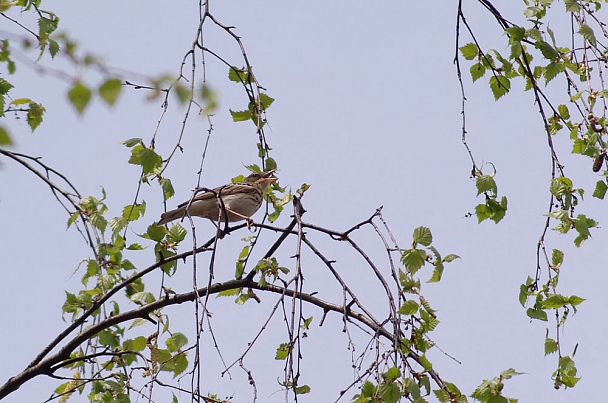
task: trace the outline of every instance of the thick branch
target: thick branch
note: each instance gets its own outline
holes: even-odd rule
[[[344,306],[325,301],[303,292],[299,292],[274,285],[261,286],[256,282],[245,280],[232,280],[223,283],[219,283],[190,292],[166,297],[141,307],[106,319],[86,329],[65,344],[57,353],[38,363],[28,368],[19,374],[9,379],[5,384],[0,387],[0,400],[15,391],[26,382],[40,375],[50,375],[52,372],[51,368],[69,358],[71,353],[80,345],[103,330],[128,321],[139,318],[147,318],[151,313],[164,307],[194,301],[202,295],[209,295],[232,289],[245,288],[256,289],[293,297],[317,306],[327,312],[332,311],[356,321],[369,328],[373,333],[390,340],[393,346],[401,342],[394,339],[394,335],[378,323],[362,313],[348,309]],[[436,372],[430,370],[429,374],[439,387],[444,387],[444,383]],[[410,351],[407,356],[421,365],[420,357],[415,353]]]

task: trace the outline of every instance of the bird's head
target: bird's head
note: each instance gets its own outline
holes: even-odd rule
[[[253,173],[248,176],[245,180],[245,182],[251,182],[263,186],[264,188],[277,180],[277,178],[273,176],[275,170],[273,169],[268,171],[259,173]]]

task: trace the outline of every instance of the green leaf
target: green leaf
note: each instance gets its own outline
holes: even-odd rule
[[[80,115],[88,105],[91,98],[91,90],[80,82],[77,82],[70,90],[68,93],[69,100],[75,108]]]
[[[493,199],[487,199],[485,204],[480,204],[476,206],[475,211],[479,223],[487,219],[490,219],[496,223],[500,222],[506,214],[507,208],[507,200],[505,196],[503,196],[500,203]]]
[[[448,263],[453,261],[457,259],[460,259],[460,256],[453,254],[448,254],[443,260],[444,262],[448,262]]]
[[[417,313],[419,308],[419,304],[413,300],[409,300],[404,302],[398,311],[399,314],[408,315],[413,315]]]
[[[526,312],[527,316],[533,319],[539,319],[537,320],[547,321],[547,314],[544,310],[528,308]]]
[[[585,299],[574,295],[568,297],[568,303],[572,306],[574,307],[585,301]]]
[[[230,109],[230,113],[232,117],[234,122],[245,121],[249,120],[252,116],[250,110],[238,111],[234,111]]]
[[[438,390],[433,390],[433,392],[438,400],[442,403],[449,402],[452,400],[452,399],[446,390],[442,389],[436,389]]]
[[[394,383],[381,383],[378,388],[378,393],[381,399],[381,402],[386,403],[397,403],[401,397],[401,393],[399,387]]]
[[[101,97],[107,104],[112,105],[114,104],[120,94],[122,89],[122,85],[120,80],[114,78],[110,79],[107,79],[98,89],[99,94]]]
[[[577,247],[580,247],[581,244],[591,236],[589,229],[597,226],[598,223],[594,220],[589,218],[582,214],[578,214],[576,218],[573,219],[575,230],[580,234],[575,238],[574,242]]]
[[[438,261],[435,265],[432,276],[431,277],[428,281],[428,283],[431,283],[438,282],[441,280],[444,268],[442,261]]]
[[[567,211],[562,209],[558,210],[556,210],[550,213],[544,214],[547,216],[561,221],[565,221],[569,219],[569,215]]]
[[[139,291],[141,292],[136,292],[129,296],[130,300],[139,304],[142,305],[148,304],[153,302],[156,300],[153,294],[149,292],[143,291]]]
[[[524,39],[524,38],[526,31],[523,27],[520,27],[516,25],[514,25],[504,30],[509,34],[510,38],[511,36],[511,41],[516,41],[518,42]]]
[[[241,83],[245,83],[245,84],[250,82],[250,78],[248,73],[245,68],[241,69],[233,66],[230,68],[228,77],[230,81]]]
[[[557,309],[562,307],[566,305],[568,301],[567,302],[567,298],[561,295],[557,294],[552,294],[554,295],[551,295],[543,301],[542,302],[542,306],[549,309]]]
[[[177,332],[177,333],[172,334],[170,338],[166,340],[166,345],[169,351],[174,352],[178,352],[182,347],[188,343],[188,340],[186,336],[182,333]]]
[[[478,219],[478,223],[480,223],[485,220],[490,218],[490,212],[486,204],[480,204],[476,206],[475,211],[475,215],[476,215]]]
[[[558,107],[558,112],[561,118],[565,120],[568,120],[570,117],[569,111],[567,106],[563,104],[560,104]]]
[[[187,231],[178,223],[176,224],[171,226],[167,232],[167,238],[170,242],[177,243],[175,244],[182,242],[186,235],[187,235]]]
[[[484,192],[491,191],[492,195],[497,195],[497,186],[493,176],[489,175],[482,175],[476,178],[476,183],[477,191],[477,196]]]
[[[511,52],[509,56],[510,60],[514,60],[522,56],[523,52],[523,48],[520,42],[516,42],[511,45]],[[526,57],[527,56],[529,60],[532,57],[526,53]]]
[[[111,347],[117,347],[120,345],[119,340],[116,334],[115,334],[109,330],[104,330],[98,334],[99,342],[102,346],[103,345]]]
[[[185,353],[179,353],[171,358],[164,366],[161,370],[169,371],[173,372],[173,377],[175,378],[181,374],[186,370],[188,366],[188,362]]]
[[[577,32],[581,35],[593,46],[596,46],[596,39],[593,30],[590,26],[586,24],[582,24]]]
[[[470,72],[472,79],[473,82],[477,81],[479,78],[483,77],[486,71],[486,67],[482,66],[484,65],[480,63],[474,63],[470,68]]]
[[[420,388],[416,381],[412,378],[405,378],[403,381],[407,392],[414,398],[413,402],[423,402],[423,400],[418,400],[421,399],[421,395]]]
[[[87,270],[85,276],[83,276],[83,284],[87,285],[86,284],[86,280],[91,277],[98,275],[100,271],[100,267],[98,262],[97,261],[93,259],[89,259],[87,262]]]
[[[260,93],[260,100],[262,108],[262,110],[265,110],[269,108],[274,101],[275,99],[271,97],[264,93]]]
[[[499,395],[492,395],[484,402],[487,403],[509,403],[509,400],[503,396]]]
[[[151,149],[142,145],[137,145],[132,148],[131,156],[128,162],[132,164],[142,166],[144,176],[145,175],[155,173],[162,165],[162,160],[161,156]]]
[[[217,295],[217,297],[219,297],[234,296],[239,295],[242,290],[241,288],[233,288],[235,289],[230,289],[222,291],[220,291]]]
[[[461,52],[461,53],[466,60],[472,60],[478,56],[479,54],[479,50],[476,44],[472,43],[470,43],[466,45],[459,48]]]
[[[91,223],[97,228],[103,232],[104,232],[107,226],[107,222],[106,218],[102,215],[96,212],[91,214],[90,214],[89,218]]]
[[[547,65],[543,71],[543,76],[545,79],[545,85],[546,85],[558,75],[564,71],[564,63],[562,62],[552,62]]]
[[[57,41],[53,40],[54,39],[49,39],[49,51],[53,59],[60,50],[60,46]]]
[[[163,177],[159,181],[161,187],[163,191],[164,201],[166,201],[175,194],[174,188],[173,188],[171,180]]]
[[[569,178],[561,176],[556,178],[551,181],[550,190],[552,194],[558,197],[571,193],[571,191],[573,186],[573,182]]]
[[[421,244],[425,246],[429,246],[432,242],[432,235],[430,229],[426,227],[421,226],[416,228],[415,229],[413,233],[413,242],[417,244]]]
[[[404,251],[401,257],[401,262],[405,265],[409,272],[413,274],[417,271],[423,266],[425,262],[427,257],[427,253],[423,250],[417,249],[411,249]]]
[[[139,144],[143,145],[143,143],[142,138],[131,138],[120,143],[122,144],[129,148],[133,147]]]
[[[579,10],[580,12],[580,6],[576,0],[564,0],[564,3],[566,11],[572,13],[577,13]]]
[[[4,95],[8,93],[14,86],[9,82],[2,78],[0,78],[0,95]]]
[[[608,189],[608,187],[605,181],[604,180],[601,180],[597,181],[595,189],[592,195],[592,196],[603,200]]]
[[[312,316],[303,320],[303,321],[300,326],[300,328],[305,329],[305,330],[310,328],[310,324],[312,323],[313,318]]]
[[[51,18],[41,17],[38,19],[39,33],[40,37],[48,37],[50,33],[54,32],[57,28],[59,20],[58,18],[51,14]]]
[[[42,105],[34,102],[30,102],[28,112],[26,118],[27,122],[33,132],[42,122],[43,120],[43,115],[46,110]]]
[[[13,144],[12,140],[7,130],[2,126],[0,126],[0,145],[3,146],[9,145]]]
[[[500,75],[496,76],[492,76],[489,81],[490,87],[495,98],[497,100],[508,93],[510,89],[510,80],[504,76]]]
[[[288,356],[291,349],[289,343],[281,343],[279,347],[278,347],[276,351],[275,360],[285,360]]]
[[[173,88],[175,89],[175,93],[178,99],[181,104],[184,104],[188,102],[192,99],[193,95],[193,91],[191,87],[189,86],[185,86],[180,83],[179,83]]]
[[[514,368],[510,368],[501,372],[500,377],[504,379],[510,379],[514,376],[524,375],[523,374],[525,373],[518,372],[513,369]]]
[[[420,363],[423,367],[425,370],[429,371],[433,368],[431,363],[425,355],[421,355],[420,358]]]
[[[131,400],[129,395],[122,393],[115,397],[112,403],[131,403]]]
[[[123,218],[130,221],[134,221],[144,216],[146,208],[146,204],[145,201],[139,204],[134,204],[124,207],[122,214]]]
[[[540,50],[544,57],[549,60],[554,60],[558,58],[559,54],[557,50],[552,46],[548,43],[543,41],[538,41],[535,43],[535,47]]]
[[[154,241],[159,242],[163,239],[167,231],[164,226],[159,226],[155,224],[151,224],[153,225],[148,226],[147,231],[142,237],[146,239],[150,239]]]
[[[80,216],[80,212],[78,211],[74,213],[73,213],[70,217],[67,223],[67,228],[69,228]]]
[[[361,392],[362,396],[367,397],[372,397],[376,394],[377,388],[373,383],[368,380],[366,380],[363,384],[361,388]]]
[[[523,308],[524,307],[525,307],[526,302],[529,295],[529,291],[527,286],[523,284],[520,286],[519,298],[518,296],[519,301]]]
[[[554,268],[558,268],[563,262],[564,253],[560,250],[556,249],[552,249],[552,264]]]
[[[295,394],[297,394],[297,395],[310,393],[311,389],[308,385],[301,385],[303,386],[299,386],[294,389]]]

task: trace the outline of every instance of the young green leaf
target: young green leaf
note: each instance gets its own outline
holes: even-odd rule
[[[419,308],[419,305],[416,301],[410,300],[404,302],[398,311],[399,314],[408,315],[412,315],[416,314]]]
[[[463,57],[467,60],[472,60],[478,56],[479,54],[479,50],[476,44],[474,43],[470,43],[468,44],[463,46],[458,49],[460,50]]]
[[[538,41],[535,43],[535,47],[540,50],[544,57],[549,60],[554,60],[558,58],[559,54],[555,48],[548,43],[543,41]]]
[[[117,79],[107,79],[98,89],[99,94],[106,103],[110,105],[114,105],[114,104],[121,92],[122,86],[121,81]]]
[[[234,111],[230,109],[230,113],[232,117],[234,122],[245,121],[249,120],[250,119],[252,115],[250,110],[238,111]]]
[[[34,102],[30,102],[29,107],[26,118],[28,124],[33,132],[43,121],[43,115],[46,110],[42,105]]]
[[[495,98],[497,100],[508,93],[510,89],[510,80],[504,76],[500,75],[496,76],[492,76],[489,81],[490,87]]]
[[[593,30],[590,26],[586,24],[582,24],[577,32],[586,39],[592,46],[596,46],[596,38]]]
[[[484,65],[480,63],[474,63],[470,68],[470,72],[472,79],[473,82],[477,81],[479,78],[483,77],[486,71],[486,67],[482,66]]]
[[[143,142],[142,138],[131,138],[120,143],[122,144],[129,148],[133,147],[139,144],[143,146]]]
[[[426,227],[421,226],[416,228],[415,229],[413,233],[413,242],[418,244],[418,243],[423,245],[425,246],[429,246],[432,242],[432,235],[430,229]]]
[[[547,314],[544,310],[528,308],[526,312],[527,316],[533,319],[537,319],[543,321],[548,321]]]
[[[409,272],[413,274],[417,271],[423,266],[425,262],[427,257],[427,253],[423,250],[417,249],[411,249],[404,251],[401,257],[401,262],[405,265]]]
[[[279,347],[278,347],[276,351],[275,360],[285,360],[288,356],[289,353],[291,349],[289,343],[281,343]]]
[[[556,249],[552,249],[552,264],[555,269],[559,268],[563,262],[564,253],[560,250]]]
[[[183,333],[177,332],[172,334],[170,338],[165,341],[166,345],[169,351],[173,352],[177,352],[184,346],[188,343],[188,339],[187,338]]]
[[[566,11],[572,13],[576,13],[580,11],[580,6],[577,1],[578,0],[564,0],[564,3]]]
[[[91,90],[80,82],[77,82],[70,90],[68,93],[69,100],[80,115],[88,105],[91,98]]]
[[[228,77],[230,81],[241,83],[249,83],[249,80],[250,81],[248,72],[244,68],[242,69],[232,66],[230,68]]]
[[[605,181],[604,180],[601,180],[597,181],[595,189],[592,195],[594,197],[600,199],[604,199],[605,196],[608,189],[608,187]]]
[[[493,176],[489,175],[482,175],[476,178],[477,196],[484,192],[490,191],[493,195],[497,195],[497,186]]]
[[[310,393],[311,389],[310,386],[306,385],[301,385],[303,386],[299,386],[294,389],[295,394],[297,394],[297,395]]]
[[[0,126],[0,145],[9,145],[13,144],[12,140],[7,130],[2,126]]]

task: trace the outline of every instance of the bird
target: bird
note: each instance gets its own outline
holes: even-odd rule
[[[263,193],[269,185],[278,179],[273,176],[274,170],[264,172],[251,174],[242,182],[228,184],[215,188],[211,191],[207,191],[196,196],[192,199],[178,205],[177,208],[166,212],[161,215],[158,225],[163,225],[174,220],[182,218],[188,215],[186,210],[188,209],[190,216],[197,216],[216,221],[221,217],[221,221],[225,220],[224,214],[217,197],[221,197],[229,222],[234,222],[244,220],[250,221],[250,217],[261,207],[263,199]]]

